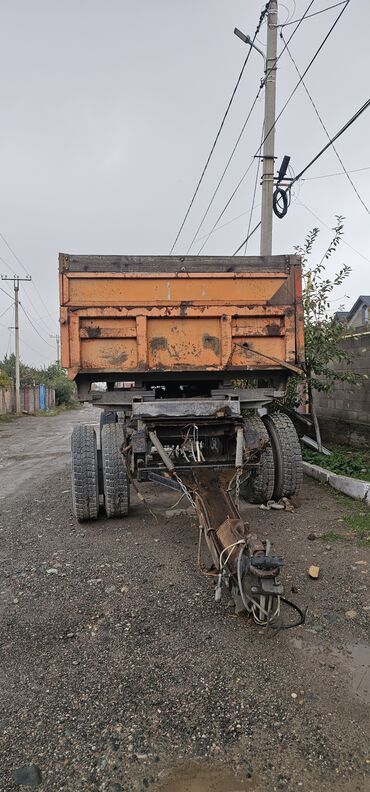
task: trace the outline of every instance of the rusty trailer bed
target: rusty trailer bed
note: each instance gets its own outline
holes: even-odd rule
[[[271,373],[292,371],[303,362],[303,318],[301,288],[301,264],[298,256],[244,257],[87,256],[59,254],[60,285],[61,363],[68,371],[71,379],[85,377],[90,381],[106,379],[119,381],[187,376],[228,378],[262,372]]]

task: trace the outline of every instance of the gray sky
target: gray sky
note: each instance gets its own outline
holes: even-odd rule
[[[29,283],[21,286],[21,301],[43,340],[21,314],[21,358],[27,363],[48,364],[56,355],[49,333],[58,331],[57,251],[81,253],[168,254],[178,230],[246,54],[246,46],[232,34],[235,25],[253,36],[263,3],[247,0],[34,0],[0,0],[0,88],[1,112],[0,179],[0,230],[33,278],[39,293]],[[350,280],[336,293],[333,307],[350,307],[360,293],[370,294],[369,217],[344,175],[300,182],[286,219],[274,222],[274,253],[290,253],[315,224],[322,229],[318,250],[323,250],[336,214],[346,215],[345,242],[328,267],[330,275],[344,261],[352,266]],[[330,134],[334,134],[368,98],[368,29],[370,10],[367,0],[352,0],[305,80]],[[184,254],[193,236],[258,89],[263,70],[262,57],[253,51],[214,157],[175,252]],[[277,161],[289,153],[296,174],[328,142],[304,90],[300,87],[275,127]],[[223,217],[220,228],[210,238],[202,253],[231,255],[246,235],[255,174],[254,166]],[[263,112],[262,94],[199,236],[208,233],[259,145]],[[304,70],[338,13],[340,7],[303,22],[289,46],[300,69]],[[337,147],[348,170],[370,167],[369,139],[370,109],[339,139]],[[286,52],[279,60],[277,110],[281,109],[298,78]],[[342,170],[332,149],[306,175],[313,178]],[[0,358],[15,345],[7,326],[14,324],[11,310],[0,317]],[[309,0],[286,0],[280,6],[279,21],[301,17]],[[22,270],[0,238],[0,274]],[[370,207],[370,169],[351,175],[360,193]],[[248,254],[259,253],[259,233],[250,240]],[[315,0],[311,12],[325,8],[336,0]],[[0,290],[0,315],[11,302]],[[260,46],[265,47],[266,26],[259,35]],[[294,26],[284,28],[285,38],[292,33]],[[260,209],[256,208],[252,228],[258,220]],[[199,251],[200,241],[190,251]],[[12,284],[0,284],[10,291]]]

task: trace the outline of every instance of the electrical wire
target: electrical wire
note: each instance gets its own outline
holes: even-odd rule
[[[353,124],[370,105],[370,99],[368,99],[332,138],[328,139],[330,140],[300,172],[293,180],[287,189],[291,189],[291,186],[302,177],[302,176],[322,155],[349,127]],[[370,212],[365,204],[366,211],[370,214]]]
[[[12,295],[7,290],[2,287],[0,287],[0,291],[1,291],[5,294],[13,301],[14,301],[14,299]]]
[[[225,112],[215,138],[193,195],[170,251],[170,255],[171,255],[176,245],[192,207],[201,185],[211,159],[217,144],[235,96],[239,86],[251,53],[252,47],[251,43],[248,52],[230,98]],[[264,19],[267,13],[269,3],[267,2],[264,8],[261,12],[258,24],[254,35],[253,42],[258,34]]]
[[[2,232],[0,230],[0,237],[4,243],[26,275],[31,275],[27,269],[15,252]],[[52,317],[46,304],[33,278],[31,282],[39,298],[39,299],[53,323],[57,323],[54,317]],[[32,302],[30,297],[28,295],[28,299],[34,310],[43,323],[47,327],[40,314],[35,307]],[[6,265],[11,272],[10,266],[2,259],[1,259]]]
[[[250,238],[258,229],[261,225],[261,221],[258,222],[258,223],[249,234],[246,238],[232,255],[235,256],[242,248],[242,247],[246,245]]]
[[[351,178],[337,149],[332,141],[329,133],[323,121],[316,105],[302,77],[302,85],[312,105],[322,127],[327,137],[330,142],[343,171],[366,212],[370,215],[370,211]],[[286,45],[287,52],[294,66],[299,77],[301,78],[300,71],[290,50],[287,44]],[[280,33],[281,37],[285,44],[286,43],[282,32]]]
[[[327,174],[320,175],[318,176],[310,177],[300,180],[303,182],[333,177],[337,176],[341,176],[353,173],[358,173],[364,171],[370,170],[370,166],[365,167],[356,169],[352,169],[348,171],[343,171]]]
[[[318,48],[315,52],[308,65],[280,111],[273,124],[265,135],[263,140],[256,152],[254,156],[255,157],[259,156],[262,148],[266,140],[286,109],[302,81],[318,56],[329,37],[333,31],[339,20],[349,4],[350,0],[345,0],[345,5],[330,28],[328,32]],[[251,165],[250,164],[240,179],[227,202],[217,219],[209,235],[214,231],[220,220],[249,172]],[[280,57],[285,49],[285,45],[279,56]],[[295,33],[297,28],[294,29],[292,36]],[[203,249],[206,243],[204,243],[201,249]],[[307,17],[303,16],[300,21]],[[291,36],[287,43],[289,43],[292,37]],[[311,7],[312,3],[311,1],[309,8]]]
[[[260,88],[252,104],[245,121],[244,122],[241,130],[223,171],[221,176],[209,202],[191,242],[186,252],[187,256],[196,239],[201,228],[207,216],[224,178],[243,134],[253,111],[262,89]]]
[[[254,210],[255,201],[257,188],[260,169],[261,162],[260,158],[257,158],[257,164],[255,180],[253,193],[252,200],[252,204],[251,211],[249,216],[249,220],[244,250],[244,257],[247,252],[248,242],[250,237],[250,233],[252,218]],[[264,128],[264,123],[262,126],[261,140],[263,138]]]
[[[39,332],[33,321],[30,317],[22,304],[23,303],[19,303],[20,306],[29,322],[33,328],[34,330],[40,338],[40,339],[44,341],[44,343],[53,348],[55,347],[47,341]]]
[[[12,304],[8,306],[7,307],[0,315],[0,319],[1,318],[13,307]]]
[[[240,180],[230,198],[215,222],[204,243],[198,251],[197,255],[199,255],[204,248],[209,238],[218,225],[219,221],[225,212],[236,193],[249,172],[252,166],[254,158],[259,155],[265,141],[273,128],[272,126],[265,138],[261,143],[258,151]],[[285,50],[285,45],[274,62],[274,64],[265,75],[265,77],[260,86],[247,117],[248,122],[250,115],[269,76],[276,67]],[[311,0],[303,16],[296,26],[288,40],[288,44],[290,42],[297,31],[306,15],[313,4],[315,0]],[[213,196],[212,195],[211,204],[225,174],[246,125],[246,121],[235,146],[230,159]],[[204,216],[197,232],[197,234],[205,218]],[[208,212],[209,206],[207,209],[207,214]]]
[[[311,14],[305,16],[300,19],[302,20],[294,19],[281,24],[282,23],[280,23],[276,26],[280,28],[285,27],[291,25],[298,21],[302,21],[304,19],[308,19],[321,14],[337,7],[345,4],[346,0],[342,0],[342,1],[327,7]]]
[[[307,211],[329,231],[332,231],[332,228],[309,207],[305,203],[298,199],[295,204],[302,206]],[[367,257],[362,253],[354,247],[343,238],[341,242],[367,262],[370,263],[370,258]]]

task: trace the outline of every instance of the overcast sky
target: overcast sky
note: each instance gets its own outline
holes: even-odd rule
[[[55,358],[55,345],[49,334],[58,332],[58,252],[142,254],[168,254],[177,232],[246,55],[246,46],[232,34],[235,25],[253,36],[263,3],[251,0],[11,0],[0,0],[0,97],[1,101],[0,152],[0,231],[35,282],[21,285],[21,300],[38,333],[21,312],[21,355],[24,362],[46,364]],[[330,275],[344,261],[353,267],[349,281],[337,291],[335,307],[350,307],[360,293],[370,294],[369,216],[344,175],[315,179],[342,170],[332,149],[316,163],[296,189],[287,218],[274,221],[273,253],[291,253],[315,224],[322,229],[317,253],[325,249],[337,213],[345,216],[345,243],[328,266]],[[307,86],[330,133],[334,134],[369,97],[368,34],[370,11],[368,0],[352,0],[306,77]],[[187,250],[255,96],[263,70],[262,57],[253,51],[203,185],[174,252],[183,253]],[[299,88],[276,125],[276,162],[288,153],[297,174],[328,141],[303,88]],[[254,164],[202,253],[231,255],[246,235],[255,177]],[[259,146],[263,114],[263,91],[199,236],[207,235]],[[370,207],[369,109],[336,144],[347,170],[367,169],[350,175],[366,204]],[[341,9],[337,8],[303,22],[289,45],[299,68],[304,70]],[[277,112],[282,108],[299,77],[285,51],[278,64]],[[14,323],[10,299],[0,290],[0,358],[14,347],[14,334],[7,328]],[[301,17],[309,0],[284,0],[278,13],[281,23]],[[24,273],[0,237],[0,274]],[[259,233],[250,240],[248,254],[259,253]],[[310,12],[325,8],[336,0],[315,0]],[[259,219],[260,190],[258,186],[252,228]],[[259,35],[260,47],[265,48],[266,25]],[[282,29],[285,38],[295,30],[291,25]],[[202,243],[198,241],[190,251],[197,253]],[[13,285],[0,282],[10,293]]]

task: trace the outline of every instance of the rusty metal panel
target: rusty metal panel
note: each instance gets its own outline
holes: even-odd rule
[[[185,303],[220,304],[264,303],[274,297],[285,283],[286,276],[279,273],[240,273],[236,274],[224,273],[203,274],[195,273],[190,276],[182,272],[175,276],[159,273],[154,276],[140,273],[118,275],[114,274],[109,275],[98,273],[73,273],[65,277],[68,281],[68,295],[65,304],[72,307],[103,305],[119,305],[123,306],[136,305],[145,306],[163,304],[173,305]]]
[[[192,366],[200,364],[206,367],[221,367],[221,357],[220,320],[216,318],[185,318],[176,317],[170,318],[148,319],[148,363],[150,368],[181,368],[185,366]]]
[[[223,259],[223,271],[210,272],[210,259],[207,263],[207,271],[185,272],[148,272],[149,264],[144,272],[90,271],[84,266],[84,271],[70,271],[63,258],[60,281],[62,365],[68,367],[71,379],[79,373],[98,373],[129,374],[156,371],[230,371],[284,369],[284,363],[297,364],[303,360],[303,314],[301,300],[301,269],[298,257],[277,257],[273,268],[260,271],[226,271],[228,260],[232,270],[234,259]],[[94,256],[94,268],[99,258]]]

